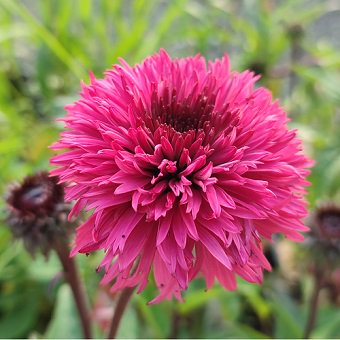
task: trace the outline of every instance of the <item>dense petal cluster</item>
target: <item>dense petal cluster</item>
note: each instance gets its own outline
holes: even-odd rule
[[[161,294],[152,302],[175,296],[181,300],[180,292],[188,287],[189,282],[202,273],[209,289],[216,278],[227,290],[236,288],[235,273],[250,282],[261,282],[263,269],[271,269],[261,248],[261,237],[270,239],[274,233],[282,233],[292,240],[302,240],[299,232],[307,230],[300,220],[306,215],[304,196],[309,162],[301,152],[301,143],[296,137],[296,131],[288,130],[286,114],[277,102],[273,102],[269,91],[264,88],[253,88],[258,76],[248,71],[240,73],[230,71],[228,57],[207,64],[202,56],[173,60],[162,50],[132,68],[123,60],[105,73],[105,78],[100,80],[91,75],[91,84],[83,86],[80,100],[66,107],[68,114],[64,120],[67,128],[53,148],[70,150],[54,157],[51,164],[59,166],[52,173],[68,184],[66,198],[77,201],[71,214],[76,214],[84,208],[94,210],[88,220],[78,228],[73,253],[86,253],[101,249],[105,249],[105,257],[100,266],[105,269],[104,283],[114,282],[112,290],[139,285],[139,292],[146,287],[151,269]]]

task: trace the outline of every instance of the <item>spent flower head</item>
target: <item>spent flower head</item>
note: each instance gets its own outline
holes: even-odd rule
[[[259,77],[248,71],[240,73],[230,71],[228,56],[207,63],[200,55],[181,59],[171,59],[163,49],[132,68],[123,60],[105,73],[105,79],[96,79],[92,74],[90,86],[83,84],[80,100],[66,107],[68,114],[63,120],[67,129],[52,149],[69,149],[51,159],[51,164],[58,166],[52,173],[60,176],[61,182],[67,183],[66,200],[77,200],[70,216],[84,209],[93,210],[87,221],[78,228],[72,254],[87,253],[101,249],[105,250],[105,256],[100,266],[106,271],[102,283],[113,282],[112,291],[139,285],[139,292],[146,288],[151,269],[161,294],[151,302],[158,302],[173,295],[178,299],[194,278],[204,275],[208,289],[217,280],[227,289],[236,289],[235,274],[248,281],[261,283],[264,269],[270,270],[270,266],[263,253],[261,238],[271,239],[273,233],[282,233],[292,240],[300,242],[303,238],[299,232],[308,230],[301,221],[306,215],[304,196],[308,169],[311,163],[301,152],[301,142],[296,137],[296,130],[288,130],[286,114],[277,101],[272,101],[271,93],[265,88],[255,88],[254,84]]]
[[[12,184],[8,191],[6,199],[7,205],[7,222],[15,238],[22,239],[27,250],[34,255],[38,249],[46,256],[57,239],[65,236],[65,223],[67,220],[67,216],[70,211],[69,206],[64,203],[64,190],[62,185],[58,184],[58,179],[55,177],[50,177],[48,172],[41,172],[24,178],[23,182],[18,184]]]
[[[340,207],[332,203],[327,203],[317,208],[311,216],[309,220],[311,231],[306,239],[306,252],[307,258],[311,263],[313,271],[316,268],[323,271],[332,270],[338,268],[340,263]]]
[[[331,240],[340,240],[340,207],[333,204],[328,204],[316,210],[315,215],[315,223],[319,236]]]

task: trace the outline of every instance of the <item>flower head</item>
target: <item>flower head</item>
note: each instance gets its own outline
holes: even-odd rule
[[[312,269],[325,271],[333,270],[339,268],[340,258],[340,207],[333,203],[329,202],[323,204],[315,209],[313,213],[310,217],[308,223],[311,227],[311,231],[305,241],[305,263],[311,262]]]
[[[298,233],[307,229],[300,220],[306,215],[304,196],[309,162],[301,152],[301,143],[296,137],[296,131],[288,130],[286,114],[265,88],[253,88],[258,76],[248,71],[240,73],[230,71],[228,57],[207,64],[202,56],[173,60],[162,50],[132,68],[123,60],[105,73],[105,78],[100,80],[91,75],[91,84],[83,86],[80,100],[66,107],[68,114],[64,120],[67,128],[53,148],[70,150],[52,158],[52,164],[59,166],[52,173],[60,176],[61,181],[67,183],[66,200],[77,200],[71,215],[85,209],[94,209],[88,220],[78,228],[73,253],[86,253],[101,249],[105,249],[105,257],[100,266],[106,269],[103,283],[113,282],[112,291],[139,284],[139,292],[146,287],[151,268],[160,293],[153,303],[172,296],[181,299],[180,292],[188,287],[189,282],[200,274],[204,276],[209,289],[216,278],[227,290],[236,288],[235,274],[251,282],[261,282],[263,269],[271,270],[262,250],[261,238],[271,238],[274,233],[281,233],[298,242],[304,238]]]
[[[316,210],[315,215],[315,223],[319,234],[321,234],[323,238],[333,239],[336,240],[340,239],[340,207],[333,205],[329,204]]]
[[[64,191],[63,186],[58,184],[58,178],[49,176],[48,172],[41,172],[27,177],[26,177],[21,184],[13,184],[9,190],[6,201],[8,210],[7,222],[10,227],[15,238],[22,239],[27,250],[33,255],[39,248],[46,256],[57,239],[64,236],[63,221],[67,221],[67,215],[70,211],[64,203]]]

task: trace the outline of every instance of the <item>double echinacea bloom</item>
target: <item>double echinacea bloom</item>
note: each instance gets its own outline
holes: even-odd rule
[[[282,233],[292,240],[299,241],[303,239],[299,232],[307,230],[301,221],[306,215],[304,196],[310,162],[301,152],[301,142],[296,137],[296,131],[288,130],[286,114],[265,87],[253,88],[258,76],[248,71],[240,73],[230,71],[228,56],[207,64],[201,56],[173,60],[162,50],[132,68],[123,60],[105,73],[105,78],[99,80],[91,75],[91,84],[83,86],[80,100],[66,107],[68,114],[63,120],[67,129],[52,149],[69,149],[51,159],[52,164],[59,167],[51,172],[66,183],[66,200],[76,200],[71,216],[85,209],[93,211],[87,221],[78,228],[72,254],[105,250],[105,256],[100,266],[105,269],[104,283],[113,282],[112,291],[137,285],[139,293],[146,287],[151,270],[160,293],[151,303],[174,297],[181,300],[181,293],[195,277],[203,275],[209,289],[216,279],[227,289],[236,289],[236,274],[250,282],[261,283],[264,269],[270,270],[270,265],[263,254],[261,238],[270,239],[274,233]]]

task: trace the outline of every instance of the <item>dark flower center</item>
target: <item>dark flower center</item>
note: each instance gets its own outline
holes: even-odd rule
[[[170,95],[169,89],[165,88],[162,96],[158,98],[153,98],[152,103],[152,118],[153,122],[156,127],[162,124],[165,124],[172,128],[177,132],[184,133],[191,130],[196,131],[200,129],[204,129],[210,121],[216,96],[212,94],[208,95],[205,95],[206,89],[193,100],[193,95],[186,98],[178,99],[175,88]]]
[[[41,182],[43,183],[35,183],[27,184],[21,187],[21,190],[17,191],[13,201],[14,205],[18,209],[22,211],[31,211],[35,214],[41,207],[47,207],[47,203],[50,198],[51,194],[51,187],[47,183]]]
[[[197,130],[199,119],[195,116],[184,116],[184,115],[179,117],[173,116],[168,115],[166,118],[166,124],[172,127],[177,131],[182,133],[191,130]]]
[[[22,194],[21,199],[22,204],[26,205],[29,204],[34,205],[38,205],[45,201],[47,197],[46,187],[45,187],[41,185],[37,185],[30,188],[27,188],[25,192]]]
[[[63,193],[63,187],[57,184],[58,180],[54,177],[49,177],[47,173],[43,172],[32,176],[28,176],[21,185],[12,190],[7,201],[8,204],[23,214],[28,213],[32,213],[35,215],[46,215],[54,209],[55,204],[63,201],[64,194]]]

